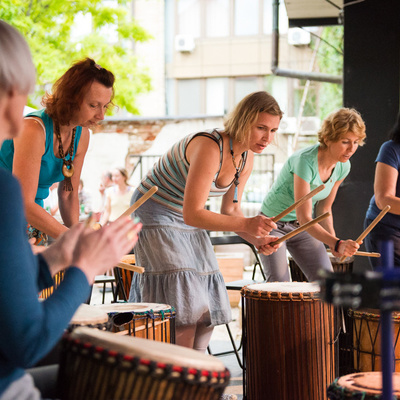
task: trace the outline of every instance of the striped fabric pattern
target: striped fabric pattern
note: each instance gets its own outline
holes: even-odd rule
[[[220,196],[224,195],[229,189],[233,182],[228,186],[223,188],[217,187],[215,183],[218,177],[222,163],[223,157],[223,142],[221,134],[216,129],[195,133],[187,136],[173,145],[169,151],[163,155],[148,173],[142,181],[138,189],[143,195],[154,185],[158,187],[158,191],[153,195],[152,199],[157,202],[164,205],[169,208],[181,213],[183,208],[183,199],[186,182],[188,174],[189,166],[185,156],[187,146],[194,137],[199,136],[203,136],[208,137],[218,143],[220,148],[220,164],[219,169],[214,178],[212,186],[209,193],[209,197]],[[241,170],[246,163],[243,162]]]

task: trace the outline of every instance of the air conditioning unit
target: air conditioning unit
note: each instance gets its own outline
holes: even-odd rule
[[[321,120],[317,117],[304,117],[302,118],[301,129],[301,134],[304,135],[316,135],[318,132],[321,126]]]
[[[176,35],[175,38],[175,50],[181,52],[192,52],[195,48],[195,42],[193,36],[187,35]]]
[[[283,117],[279,125],[279,127],[278,132],[284,134],[294,134],[296,131],[296,118],[294,117]]]
[[[303,45],[308,45],[311,41],[311,34],[303,29],[299,28],[290,28],[288,31],[288,44],[298,46]]]

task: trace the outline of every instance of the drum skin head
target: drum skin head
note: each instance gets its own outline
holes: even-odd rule
[[[95,346],[99,346],[105,349],[118,352],[124,355],[140,358],[161,363],[177,365],[187,368],[193,368],[199,370],[206,370],[216,372],[225,372],[225,366],[222,361],[217,358],[192,349],[173,344],[166,343],[145,339],[129,336],[120,336],[110,332],[84,327],[78,327],[72,331],[69,337],[75,340],[88,343]]]
[[[109,319],[108,315],[105,311],[93,306],[86,304],[81,304],[71,319],[70,324],[75,325],[92,325],[106,323]]]
[[[99,310],[106,313],[119,313],[126,312],[143,313],[151,310],[154,312],[170,310],[173,308],[170,305],[157,303],[134,303],[129,302],[125,303],[118,303],[104,304],[92,306]]]
[[[370,372],[356,373],[343,376],[338,380],[338,385],[351,391],[355,391],[364,392],[369,395],[382,394],[382,373],[378,371],[374,372]],[[392,381],[393,381],[393,394],[397,399],[400,395],[400,373],[394,373]]]
[[[319,292],[320,288],[318,284],[314,283],[306,282],[267,282],[263,283],[253,284],[246,286],[246,289],[258,291],[272,292],[289,293],[306,293]]]

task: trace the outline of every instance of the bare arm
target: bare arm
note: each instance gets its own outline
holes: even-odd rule
[[[223,214],[214,213],[204,208],[213,179],[219,167],[220,155],[219,146],[206,137],[196,137],[189,145],[187,151],[187,155],[190,165],[185,191],[183,210],[184,219],[187,224],[204,229],[218,231],[223,231],[244,232],[254,236],[267,236],[273,227],[267,222],[271,221],[265,217],[245,218],[240,210],[240,201],[243,191],[243,186],[251,170],[242,172],[238,189],[238,202],[229,209],[225,206],[221,206]],[[232,187],[224,196],[223,203],[233,202],[233,194],[234,188]]]
[[[374,182],[374,188],[375,200],[378,208],[382,210],[387,204],[391,206],[390,213],[400,215],[400,198],[396,196],[396,189],[398,178],[398,170],[384,163],[378,162],[376,166]]]
[[[82,128],[82,131],[77,150],[73,163],[74,167],[74,174],[71,179],[71,182],[73,187],[73,191],[67,191],[63,190],[64,182],[60,182],[58,189],[59,205],[60,213],[64,222],[67,227],[70,227],[79,222],[79,204],[78,189],[84,160],[89,144],[89,132],[87,128]]]
[[[33,119],[26,119],[24,123],[21,135],[13,141],[15,146],[13,165],[13,173],[17,176],[21,183],[27,220],[31,225],[53,237],[57,237],[67,229],[41,207],[35,203],[35,199],[38,187],[39,178],[41,163],[41,159],[45,151],[45,134],[41,125]]]

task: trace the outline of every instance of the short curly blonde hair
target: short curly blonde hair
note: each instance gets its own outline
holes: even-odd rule
[[[322,123],[322,125],[318,133],[318,139],[321,148],[327,148],[327,141],[338,142],[346,133],[351,132],[359,138],[359,146],[362,146],[366,137],[366,129],[365,124],[359,112],[351,108],[340,108],[327,116]]]

